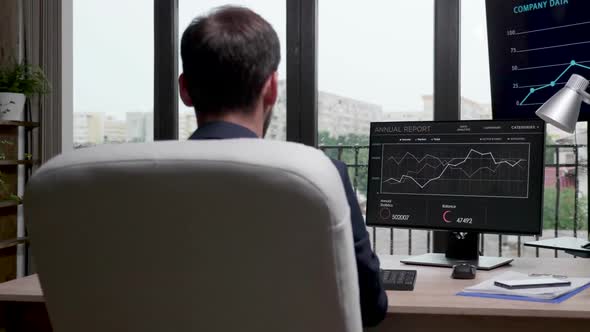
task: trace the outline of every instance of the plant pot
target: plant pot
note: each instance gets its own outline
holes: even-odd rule
[[[0,120],[9,121],[24,121],[24,109],[26,98],[25,94],[16,93],[0,92]]]

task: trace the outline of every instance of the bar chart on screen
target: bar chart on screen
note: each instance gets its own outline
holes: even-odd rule
[[[590,1],[579,0],[559,1],[486,1],[488,28],[488,36],[490,59],[490,72],[492,92],[492,105],[495,118],[534,118],[534,112],[558,90],[563,87],[573,73],[590,78],[590,20],[587,14],[590,10]],[[584,105],[581,111],[580,120],[590,120],[590,107]]]

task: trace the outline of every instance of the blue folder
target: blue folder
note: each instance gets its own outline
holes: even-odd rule
[[[568,299],[589,288],[590,288],[590,284],[589,284],[564,295],[553,299],[539,299],[522,296],[505,295],[491,294],[483,293],[461,292],[457,293],[458,296],[475,297],[489,298],[520,301],[538,302],[545,303],[561,303]]]

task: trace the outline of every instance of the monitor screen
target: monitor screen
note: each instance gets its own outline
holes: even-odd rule
[[[590,79],[590,42],[587,38],[590,34],[590,0],[557,0],[541,1],[519,0],[486,0],[487,28],[489,50],[493,119],[514,119],[535,118],[534,112],[547,100],[563,87],[572,74],[577,74]],[[581,108],[579,120],[584,121],[590,120],[590,105],[583,104]]]
[[[484,120],[480,121],[434,122],[393,122],[371,123],[370,136],[367,215],[367,225],[424,229],[531,235],[541,233],[543,198],[545,124],[542,120],[508,121]]]

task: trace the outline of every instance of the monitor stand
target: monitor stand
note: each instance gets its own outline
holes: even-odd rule
[[[440,267],[452,267],[457,264],[464,263],[468,263],[474,265],[481,270],[491,270],[504,265],[510,264],[513,260],[509,258],[479,256],[479,233],[448,232],[447,250],[445,254],[429,254],[414,256],[401,260],[402,263],[412,265],[420,265]]]

